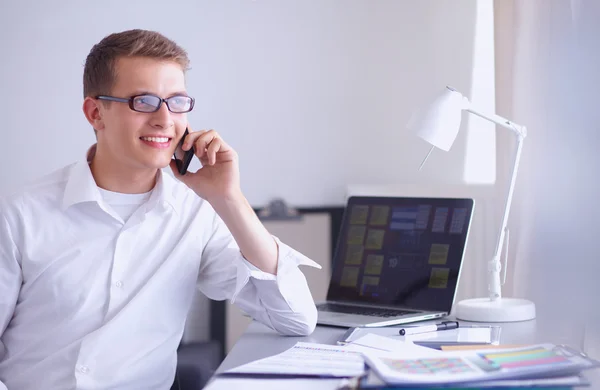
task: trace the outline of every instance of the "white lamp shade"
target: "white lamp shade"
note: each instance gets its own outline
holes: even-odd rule
[[[457,91],[447,86],[442,93],[435,98],[431,104],[415,114],[410,120],[408,124],[408,128],[430,144],[445,151],[449,151],[458,133],[461,122],[462,110],[468,107],[469,102]]]

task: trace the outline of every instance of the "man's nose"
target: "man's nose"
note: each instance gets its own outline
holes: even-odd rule
[[[167,105],[164,101],[156,112],[152,113],[151,124],[154,128],[161,129],[167,129],[171,127],[174,123],[171,117],[171,113],[168,109]]]

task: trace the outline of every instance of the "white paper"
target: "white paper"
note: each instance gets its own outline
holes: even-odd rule
[[[600,367],[600,363],[566,347],[558,346],[551,344],[540,344],[528,346],[494,350],[488,349],[479,351],[475,350],[443,352],[444,355],[426,358],[419,356],[405,357],[391,356],[383,356],[379,353],[369,352],[363,352],[366,361],[382,380],[390,384],[442,384],[476,382],[497,380],[536,379],[545,378],[549,375],[569,377],[578,374],[585,369]]]
[[[567,376],[565,377],[537,378],[533,379],[514,379],[494,380],[471,383],[468,387],[478,388],[525,387],[538,387],[545,386],[549,387],[568,386],[582,386],[589,385],[589,381],[582,376]],[[367,378],[363,382],[363,386],[368,387],[385,387],[386,383],[373,371],[369,371]]]
[[[422,357],[427,357],[438,356],[445,354],[442,351],[417,345],[409,341],[394,340],[389,338],[371,333],[369,333],[345,345],[348,349],[355,350],[359,352],[369,352],[376,355],[381,352],[382,355],[387,354],[391,354],[397,358],[408,358],[417,356]]]
[[[583,386],[589,384],[582,376],[567,376],[565,377],[537,378],[533,379],[499,380],[476,383],[478,387],[537,387],[546,386],[550,387],[567,386]]]
[[[295,346],[280,354],[252,362],[248,364],[226,371],[230,373],[267,374],[301,376],[312,375],[330,377],[353,377],[362,375],[365,371],[364,360],[359,352],[342,347],[323,344],[298,342]]]
[[[485,327],[481,328],[461,328],[450,330],[423,333],[404,336],[398,336],[405,340],[418,341],[452,342],[463,343],[491,343],[491,328]]]
[[[492,344],[498,341],[493,339],[492,335],[494,330],[492,327],[484,326],[486,327],[461,327],[456,329],[439,331],[403,336],[399,336],[399,331],[402,327],[361,328],[359,328],[343,342],[351,342],[369,333],[371,333],[391,338],[395,340],[406,341],[445,342],[468,343],[483,343]]]
[[[252,378],[251,380],[244,378],[231,378],[217,377],[206,386],[203,390],[230,390],[234,389],[253,390],[277,390],[286,389],[290,387],[299,389],[322,390],[326,390],[337,389],[341,387],[343,379],[338,378],[334,379],[328,379],[322,378],[318,380],[302,378],[278,379],[271,378],[267,379]]]

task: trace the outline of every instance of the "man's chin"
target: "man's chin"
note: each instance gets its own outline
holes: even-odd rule
[[[156,169],[164,169],[168,167],[169,167],[170,163],[170,160],[169,162],[157,164],[155,166]]]
[[[163,169],[169,166],[171,160],[169,159],[159,159],[161,160],[147,161],[145,162],[144,166],[145,166],[150,169],[157,169],[155,170]]]

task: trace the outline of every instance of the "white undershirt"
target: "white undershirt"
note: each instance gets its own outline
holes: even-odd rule
[[[152,191],[140,194],[129,194],[114,192],[99,188],[100,193],[107,204],[126,222],[136,210],[150,198]]]

